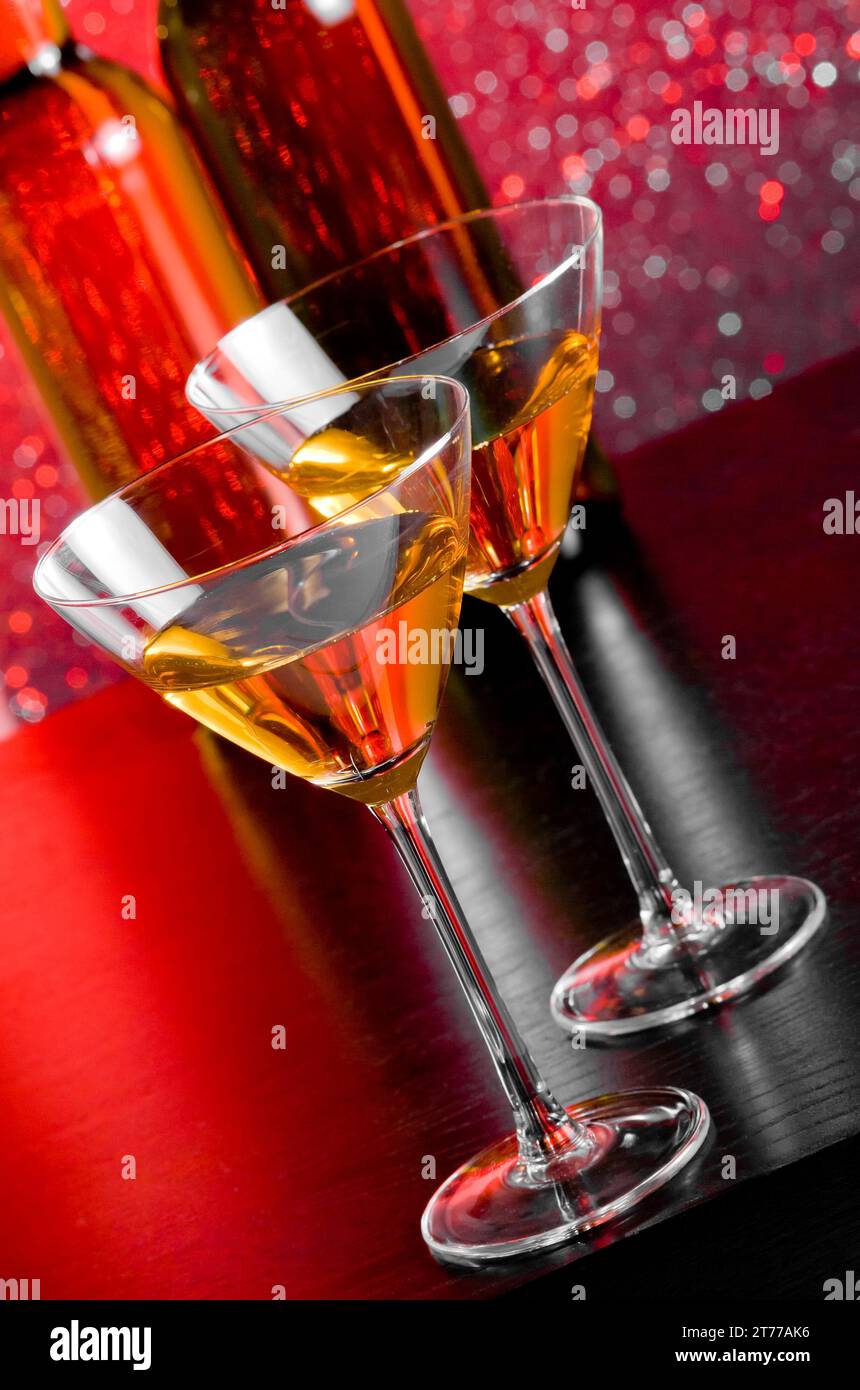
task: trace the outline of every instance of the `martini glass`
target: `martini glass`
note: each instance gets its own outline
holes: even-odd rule
[[[602,239],[600,210],[586,198],[559,197],[471,213],[406,239],[262,311],[229,332],[188,378],[188,399],[222,429],[296,392],[367,376],[430,370],[458,378],[469,388],[473,439],[471,530],[466,591],[502,608],[526,640],[612,829],[636,896],[639,914],[577,960],[554,989],[551,1008],[559,1024],[582,1035],[615,1036],[664,1025],[740,996],[798,952],[825,919],[825,900],[817,886],[801,878],[763,875],[690,894],[683,889],[661,849],[596,719],[552,610],[547,585],[569,517],[590,423],[600,327]]]
[[[416,784],[437,714],[448,668],[436,637],[451,635],[459,615],[469,535],[470,433],[467,393],[454,380],[407,378],[317,395],[267,415],[155,469],[78,517],[40,560],[34,580],[37,593],[80,632],[96,642],[171,704],[285,771],[365,804],[388,832],[419,893],[461,982],[513,1111],[516,1133],[473,1159],[439,1187],[424,1213],[422,1230],[430,1247],[445,1258],[475,1262],[554,1246],[629,1209],[677,1173],[698,1150],[708,1129],[708,1113],[699,1097],[670,1087],[605,1096],[565,1109],[548,1090],[495,987],[442,865],[420,807]],[[375,467],[386,482],[360,498],[331,468],[338,456]],[[222,480],[218,509],[205,506],[215,478]],[[393,656],[391,634],[402,644]]]

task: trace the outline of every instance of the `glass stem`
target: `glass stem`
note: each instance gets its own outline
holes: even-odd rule
[[[389,802],[369,808],[387,830],[422,899],[424,916],[431,919],[457,974],[513,1110],[521,1159],[532,1176],[539,1178],[551,1160],[591,1146],[587,1130],[570,1119],[541,1076],[507,1008],[501,998],[438,855],[416,793],[414,789]]]
[[[588,780],[595,791],[617,843],[638,898],[646,944],[665,947],[671,932],[672,893],[679,886],[601,729],[579,679],[546,591],[505,611],[529,645],[531,653],[583,763]]]

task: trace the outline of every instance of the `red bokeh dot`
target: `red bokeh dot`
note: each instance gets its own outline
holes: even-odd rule
[[[578,154],[569,154],[562,162],[562,171],[566,179],[575,180],[582,176],[586,169],[583,158]]]
[[[784,187],[778,180],[769,180],[764,182],[759,190],[759,196],[762,203],[769,204],[776,204],[780,202],[784,195]]]
[[[6,669],[4,674],[7,686],[13,689],[19,689],[25,686],[29,673],[24,667],[17,665],[12,665]]]
[[[860,60],[860,29],[850,36],[845,45],[846,51],[850,57]]]
[[[803,56],[807,56],[813,53],[816,48],[816,41],[814,36],[808,32],[803,32],[796,37],[794,41],[794,48],[797,53]]]
[[[780,205],[777,203],[763,203],[759,204],[758,215],[762,220],[769,221],[777,219],[780,214]]]
[[[713,51],[715,47],[715,41],[711,35],[703,35],[695,40],[694,46],[695,52],[701,56],[709,56]]]
[[[37,467],[35,471],[35,479],[39,486],[47,488],[54,486],[56,484],[58,476],[56,468],[48,464],[42,464]]]
[[[770,352],[763,359],[763,369],[770,374],[778,374],[783,370],[785,363],[785,359],[783,354],[778,352]]]
[[[83,668],[77,667],[72,667],[66,672],[65,679],[67,684],[71,689],[78,690],[82,689],[88,682],[88,674]]]
[[[520,175],[514,173],[506,175],[501,182],[501,188],[503,193],[507,198],[514,199],[519,198],[524,191],[525,185],[524,181]]]
[[[14,482],[11,489],[13,496],[18,499],[29,499],[34,497],[36,488],[33,481],[28,478],[17,478]]]
[[[661,94],[663,101],[668,104],[674,104],[681,100],[683,93],[683,89],[679,83],[675,82],[670,82]]]
[[[16,610],[10,613],[8,620],[9,629],[16,634],[26,634],[30,629],[32,625],[32,618],[30,614],[23,610]]]
[[[32,711],[35,707],[43,712],[48,703],[47,696],[42,692],[32,687],[26,687],[20,691],[16,699],[20,708]]]
[[[641,114],[636,114],[627,123],[627,130],[632,139],[639,141],[644,140],[649,132],[650,128],[650,122],[647,117]]]

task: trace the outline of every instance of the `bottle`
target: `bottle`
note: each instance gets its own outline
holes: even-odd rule
[[[420,228],[487,204],[489,199],[402,0],[161,0],[159,14],[162,65],[179,111],[191,131],[235,223],[268,299],[273,301]],[[590,438],[580,492],[593,508],[615,490],[611,466]]]
[[[260,308],[265,300],[209,180],[170,108],[137,76],[74,45],[56,0],[0,0],[0,308],[67,451],[91,497],[98,497],[212,434],[211,428],[185,400],[184,384],[192,366],[230,326]]]
[[[165,77],[242,236],[260,280],[272,301],[421,227],[487,203],[487,196],[402,1],[398,0],[161,0],[159,33]]]

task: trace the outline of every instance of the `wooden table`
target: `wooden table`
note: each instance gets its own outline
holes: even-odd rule
[[[295,782],[276,790],[268,768],[201,732],[131,681],[59,713],[0,748],[0,1114],[0,1277],[41,1278],[42,1297],[270,1298],[277,1284],[292,1298],[479,1298],[533,1284],[605,1282],[606,1271],[646,1250],[653,1285],[682,1259],[701,1270],[707,1233],[737,1235],[722,1263],[707,1268],[712,1293],[755,1264],[757,1246],[730,1227],[743,1191],[787,1194],[771,1220],[795,1221],[789,1187],[771,1173],[858,1133],[860,1006],[857,612],[860,536],[823,533],[823,502],[856,487],[856,358],[820,369],[763,401],[738,406],[621,462],[628,529],[608,534],[601,560],[561,563],[554,579],[555,604],[597,708],[682,879],[714,880],[755,871],[795,871],[820,881],[831,903],[830,923],[815,945],[765,993],[664,1035],[574,1053],[548,1016],[548,994],[558,972],[632,910],[631,890],[590,792],[570,790],[573,754],[520,641],[496,611],[470,603],[465,621],[486,626],[486,670],[480,678],[454,673],[423,780],[425,806],[459,893],[514,1012],[560,1098],[650,1083],[686,1084],[706,1097],[716,1125],[711,1147],[642,1214],[658,1227],[564,1269],[574,1252],[487,1276],[442,1269],[424,1250],[417,1223],[432,1186],[421,1174],[431,1154],[439,1177],[510,1127],[504,1101],[451,972],[383,833],[362,808]],[[837,1241],[808,1272],[812,1297],[842,1248]],[[722,1178],[724,1155],[736,1157],[737,1181]],[[721,657],[725,635],[736,637],[736,660]],[[788,1256],[774,1268],[796,1290]],[[286,1047],[271,1047],[276,1026],[285,1027]],[[701,1201],[701,1211],[663,1220]]]

